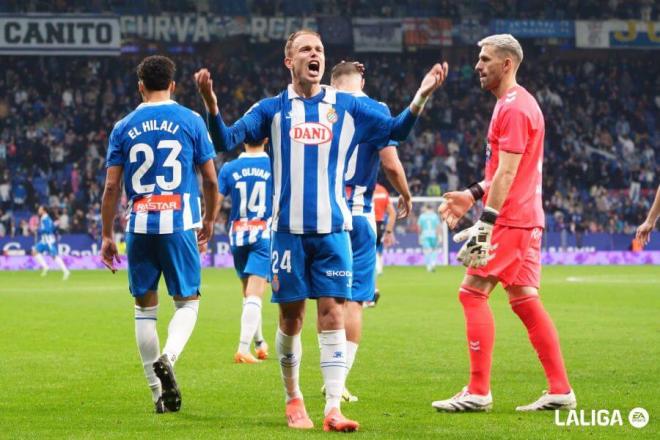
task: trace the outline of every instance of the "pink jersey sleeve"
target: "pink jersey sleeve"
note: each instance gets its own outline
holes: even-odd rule
[[[529,121],[527,116],[521,109],[514,106],[505,106],[499,114],[499,125],[500,129],[499,146],[501,151],[520,154],[524,153],[529,140]]]

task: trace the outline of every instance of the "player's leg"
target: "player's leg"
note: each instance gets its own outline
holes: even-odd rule
[[[258,359],[263,360],[268,357],[268,345],[264,340],[262,332],[262,305],[264,291],[270,275],[270,249],[271,245],[270,240],[262,239],[252,245],[246,269],[246,273],[250,274],[245,292],[246,304],[255,304],[252,307],[256,319],[254,322],[254,331],[249,338],[255,342],[255,352]],[[258,308],[255,307],[258,303]]]
[[[505,286],[512,309],[525,325],[530,340],[544,369],[548,384],[548,393],[532,404],[517,408],[522,411],[549,409],[572,408],[576,407],[576,400],[568,379],[560,346],[558,333],[551,318],[543,306],[539,293],[541,267],[540,260],[540,252],[542,233],[540,229],[522,230],[515,232],[528,237],[528,245],[523,253],[525,257],[514,280]]]
[[[65,281],[69,278],[70,274],[70,272],[62,258],[58,255],[57,246],[56,244],[52,244],[50,248],[50,253],[57,265],[59,266],[63,273],[63,280]]]
[[[535,402],[529,405],[518,407],[519,411],[551,410],[560,409],[571,409],[576,407],[576,399],[569,383],[560,346],[558,333],[551,318],[545,309],[535,287],[525,286],[508,286],[507,290],[511,307],[526,327],[530,341],[536,352],[544,370],[548,384],[548,392]]]
[[[161,380],[163,387],[163,399],[166,407],[174,412],[179,410],[181,403],[181,397],[175,377],[173,368],[184,349],[195,327],[198,315],[200,297],[199,292],[201,281],[201,267],[196,238],[194,229],[177,233],[155,236],[157,240],[156,249],[168,290],[174,301],[175,311],[168,326],[168,335],[162,355],[154,365],[154,369]]]
[[[344,326],[344,302],[351,297],[352,261],[351,247],[349,234],[345,232],[337,232],[309,238],[311,260],[310,273],[312,297],[317,299],[317,328],[319,329],[320,365],[324,383],[326,400],[324,426],[324,431],[353,431],[358,429],[359,424],[344,417],[341,412],[340,405],[346,377],[346,334]]]
[[[234,358],[236,363],[257,363],[258,359],[253,356],[250,351],[250,347],[261,321],[261,313],[263,293],[266,283],[266,279],[260,276],[254,275],[250,275],[242,280],[245,286],[244,293],[245,296],[241,318],[241,326],[238,350]]]
[[[432,402],[432,406],[439,410],[452,412],[489,410],[492,405],[492,397],[490,391],[490,377],[495,330],[493,316],[488,301],[490,293],[497,284],[497,278],[466,274],[459,290],[459,299],[463,308],[466,325],[466,330],[470,363],[470,377],[469,384],[460,392],[450,399]]]
[[[275,340],[276,351],[280,366],[281,374],[286,395],[286,414],[288,426],[297,429],[313,429],[313,423],[307,414],[299,384],[299,374],[302,351],[300,332],[301,332],[305,310],[305,301],[308,295],[309,287],[307,277],[305,255],[302,243],[302,238],[298,235],[274,231],[272,235],[271,269],[272,289],[272,296],[271,301],[279,304],[279,322]]]
[[[250,347],[256,328],[260,314],[261,304],[260,298],[250,298],[249,304],[247,297],[248,282],[251,276],[246,270],[251,250],[251,245],[246,245],[242,246],[232,246],[231,250],[235,269],[238,276],[241,281],[242,289],[243,304],[240,325],[239,342],[237,350],[234,356],[235,363],[244,363],[251,364],[258,363],[258,359],[253,356],[250,351]]]
[[[160,276],[160,269],[152,250],[152,244],[148,235],[127,233],[126,237],[128,264],[129,289],[135,300],[135,336],[147,383],[152,393],[152,398],[156,406],[156,412],[165,412],[165,408],[161,398],[162,391],[161,382],[154,371],[153,364],[160,355],[160,347],[157,329],[157,322],[158,304],[157,289]]]
[[[32,254],[35,259],[39,265],[42,269],[41,276],[46,276],[48,272],[49,267],[42,254],[42,252],[45,252],[47,247],[44,243],[37,243],[33,249]]]
[[[345,311],[344,322],[346,334],[346,382],[353,366],[361,340],[362,332],[363,301],[346,301],[345,306]],[[358,397],[352,394],[345,385],[342,395],[342,399],[347,402],[354,402],[358,401]]]

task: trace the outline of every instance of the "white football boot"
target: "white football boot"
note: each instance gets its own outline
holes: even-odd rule
[[[478,395],[469,393],[466,385],[461,391],[450,399],[437,401],[432,402],[432,406],[439,411],[456,412],[467,412],[488,411],[492,409],[493,398],[490,392],[486,395]]]
[[[545,391],[539,399],[528,405],[516,407],[516,411],[521,411],[526,412],[531,411],[554,410],[571,409],[575,409],[577,405],[576,397],[572,389],[569,394],[550,394]]]

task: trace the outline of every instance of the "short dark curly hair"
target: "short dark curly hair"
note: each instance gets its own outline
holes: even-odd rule
[[[154,91],[167,90],[174,79],[176,68],[175,63],[168,57],[158,55],[154,55],[144,58],[137,68],[137,76],[147,90]]]

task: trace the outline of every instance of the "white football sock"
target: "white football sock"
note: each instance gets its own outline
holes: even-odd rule
[[[247,354],[250,353],[250,346],[257,330],[260,320],[262,303],[261,298],[253,295],[246,298],[243,304],[243,309],[241,319],[241,327],[238,351],[243,354]]]
[[[280,363],[282,377],[287,397],[287,402],[295,398],[301,398],[303,397],[299,387],[299,371],[302,354],[302,350],[300,334],[292,336],[284,334],[278,326],[275,342],[277,355]]]
[[[334,408],[340,409],[340,403],[345,383],[346,371],[346,336],[344,328],[339,330],[323,331],[319,334],[319,340],[321,349],[320,358],[320,364],[324,381],[326,394],[326,404],[324,414],[326,415]]]
[[[59,266],[64,273],[68,272],[68,268],[66,266],[64,262],[60,256],[57,256],[53,259],[55,259],[55,261]]]
[[[168,326],[168,337],[163,352],[168,358],[173,365],[179,357],[192,333],[197,319],[199,306],[199,300],[192,300],[190,301],[174,301],[176,310]]]
[[[351,372],[352,367],[355,360],[357,349],[358,351],[359,344],[347,340],[346,345],[346,377]]]
[[[258,326],[253,339],[256,345],[257,344],[261,344],[264,340],[262,328],[262,323],[263,319],[262,317],[262,313],[260,313],[259,318]]]
[[[158,306],[148,307],[142,307],[135,305],[135,335],[147,382],[152,392],[152,397],[155,403],[161,395],[161,383],[154,371],[153,367],[153,363],[158,359],[160,352],[159,338],[157,332],[157,316]]]
[[[49,267],[44,258],[42,254],[38,253],[36,253],[34,257],[35,257],[36,261],[37,261],[44,271],[48,271]]]

